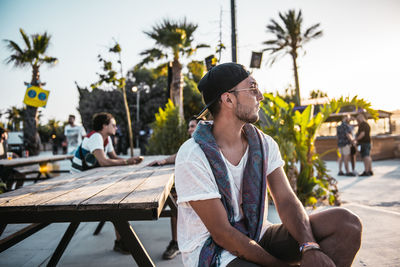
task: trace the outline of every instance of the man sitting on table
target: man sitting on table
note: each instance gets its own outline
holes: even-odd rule
[[[110,136],[115,135],[117,127],[114,117],[109,113],[102,112],[94,115],[92,123],[93,129],[83,140],[81,144],[76,150],[73,158],[71,172],[77,172],[84,171],[95,167],[127,165],[140,163],[143,159],[143,157],[132,157],[128,159],[124,159],[117,156],[113,147]],[[116,230],[116,237],[114,250],[123,253],[130,253],[128,249],[124,247],[123,243],[120,240],[120,236]]]
[[[257,122],[260,103],[263,98],[256,81],[241,65],[234,63],[225,63],[212,68],[201,80],[198,85],[208,109],[214,118],[213,122],[200,122],[192,138],[185,142],[178,151],[175,166],[175,184],[178,197],[178,243],[185,266],[289,266],[294,263],[303,266],[350,266],[361,244],[361,222],[355,214],[343,208],[331,208],[314,214],[308,215],[293,191],[282,168],[283,162],[276,142],[251,124]],[[267,185],[283,224],[272,225],[267,220],[268,206]]]

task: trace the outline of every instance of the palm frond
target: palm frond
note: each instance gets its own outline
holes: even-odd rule
[[[7,43],[6,47],[9,51],[14,52],[16,52],[18,54],[22,54],[24,53],[22,49],[20,48],[18,44],[11,40],[4,39],[6,40],[3,40]]]
[[[6,64],[13,63],[15,67],[35,66],[38,67],[43,63],[53,64],[57,62],[57,58],[52,57],[45,55],[45,53],[49,45],[51,36],[46,33],[42,34],[35,34],[31,36],[32,43],[28,36],[21,27],[20,32],[26,46],[26,49],[22,49],[17,43],[11,40],[4,40],[7,44],[7,49],[13,53],[6,59]]]
[[[167,58],[167,55],[162,52],[162,50],[156,48],[152,48],[144,51],[139,54],[142,55],[146,55],[146,57],[138,64],[137,65],[141,67],[156,60],[161,60],[159,59]]]
[[[272,58],[270,59],[271,65],[282,55],[289,53],[297,57],[297,50],[301,48],[306,43],[310,40],[322,36],[322,31],[315,32],[321,24],[316,24],[307,29],[303,34],[301,30],[303,19],[302,15],[302,11],[296,12],[293,8],[285,13],[279,12],[279,17],[282,23],[282,25],[273,19],[271,19],[269,24],[266,26],[267,32],[272,34],[276,37],[262,43],[268,47],[262,51],[270,51],[270,55]],[[279,53],[279,55],[275,54]]]
[[[33,46],[33,50],[38,52],[38,54],[44,54],[45,52],[48,48],[50,42],[51,36],[52,35],[48,35],[47,32],[44,32],[44,34],[36,34],[32,35]]]
[[[13,54],[8,57],[5,62],[8,64],[13,63],[14,65],[14,67],[25,67],[30,65],[30,62],[26,61],[23,55],[19,55]]]
[[[150,31],[143,31],[146,35],[155,41],[157,49],[159,50],[158,54],[163,54],[163,57],[165,57],[168,50],[168,54],[172,54],[174,58],[179,60],[180,55],[190,56],[195,53],[197,49],[210,46],[203,44],[197,45],[196,47],[192,47],[194,39],[193,34],[198,27],[198,25],[193,23],[188,22],[186,18],[180,20],[173,20],[168,18],[164,18],[163,20],[152,27]],[[141,63],[146,64],[145,62],[151,62],[155,60],[161,58],[156,56],[152,59],[151,57],[148,57],[152,54],[148,52],[153,49],[149,49],[139,54],[148,56]],[[164,53],[160,51],[166,51]]]
[[[53,57],[46,56],[39,61],[43,62],[48,63],[52,65],[53,65],[57,64],[58,60],[57,58]]]
[[[29,38],[25,32],[22,28],[20,28],[20,32],[24,41],[26,46],[27,46],[30,51],[31,48],[31,44]]]
[[[210,45],[204,44],[198,44],[199,45],[196,45],[195,49],[198,50],[196,49],[203,48],[210,48]]]
[[[305,31],[304,36],[307,37],[308,37],[313,34],[314,30],[318,28],[320,25],[320,23],[316,24],[310,27]]]

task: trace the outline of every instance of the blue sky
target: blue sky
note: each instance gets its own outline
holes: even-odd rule
[[[102,0],[68,1],[35,0],[0,0],[0,39],[11,39],[23,45],[18,29],[23,28],[28,34],[48,32],[52,35],[52,44],[47,54],[59,58],[59,63],[53,68],[41,67],[41,79],[48,83],[44,88],[50,90],[49,102],[43,112],[43,121],[52,118],[64,121],[70,113],[77,114],[78,98],[75,81],[82,86],[88,86],[97,79],[96,73],[101,69],[96,57],[100,53],[106,55],[107,48],[113,44],[113,38],[121,44],[124,69],[130,68],[140,61],[140,52],[155,45],[143,32],[164,18],[180,19],[186,16],[188,20],[199,25],[195,37],[196,43],[208,43],[213,48],[200,51],[194,58],[200,60],[213,53],[219,38],[219,20],[221,7],[223,12],[222,21],[222,41],[227,47],[222,56],[222,62],[231,61],[230,16],[230,0],[170,0],[132,1],[122,0],[106,1]],[[305,45],[306,54],[301,53],[298,62],[302,97],[308,96],[311,90],[318,89],[327,92],[329,97],[350,96],[358,95],[372,102],[375,108],[386,110],[400,109],[399,99],[400,87],[398,80],[400,76],[400,52],[398,48],[400,41],[400,0],[337,0],[333,1],[307,0],[256,0],[250,1],[236,0],[237,10],[238,62],[249,67],[251,51],[261,51],[264,47],[261,43],[271,37],[264,31],[271,18],[278,19],[278,12],[286,12],[289,8],[302,9],[305,28],[319,22],[324,32],[324,36]],[[0,110],[4,111],[14,105],[21,107],[25,90],[24,81],[31,81],[31,69],[16,69],[3,63],[8,55],[4,42],[0,42]],[[292,63],[288,55],[271,67],[265,65],[268,55],[264,52],[262,68],[253,73],[263,90],[269,91],[282,90],[293,83]]]

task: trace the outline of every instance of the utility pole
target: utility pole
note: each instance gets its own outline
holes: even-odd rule
[[[231,0],[231,21],[232,37],[231,35],[232,43],[232,62],[237,62],[237,53],[236,34],[236,13],[235,4],[235,0]]]
[[[219,49],[218,54],[219,52],[218,63],[219,63],[221,59],[222,47],[222,17],[223,13],[222,6],[220,8],[220,13],[219,30],[219,46],[218,51]]]

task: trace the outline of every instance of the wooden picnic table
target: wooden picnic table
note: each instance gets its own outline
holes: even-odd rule
[[[3,181],[7,183],[8,190],[11,190],[12,184],[16,181],[18,182],[16,188],[18,188],[22,185],[24,181],[33,180],[36,182],[38,180],[50,178],[50,173],[54,173],[69,172],[69,170],[48,170],[44,168],[48,163],[58,161],[72,159],[74,155],[54,155],[42,156],[33,156],[25,158],[18,158],[10,160],[4,159],[0,161],[0,177]],[[36,178],[29,179],[25,176],[29,174],[37,174]],[[33,168],[27,169],[20,169],[26,166],[30,166]],[[44,178],[40,177],[44,174]]]
[[[150,160],[145,158],[144,162],[138,165],[106,167],[92,169],[84,172],[64,175],[6,193],[0,195],[0,236],[7,224],[24,223],[33,223],[31,225],[9,237],[0,240],[0,253],[50,224],[60,222],[70,222],[69,226],[47,265],[55,267],[72,237],[81,222],[101,222],[108,221],[112,222],[119,233],[125,246],[129,248],[134,259],[139,266],[154,266],[154,264],[128,221],[143,220],[156,220],[161,216],[169,216],[176,213],[176,205],[170,194],[174,181],[174,165],[151,167],[145,166]],[[165,205],[169,205],[171,210],[163,211]]]
[[[64,160],[73,158],[73,155],[69,155],[65,154],[66,155],[52,155],[44,156],[38,155],[40,156],[34,156],[17,158],[10,160],[4,159],[0,160],[0,166],[8,168],[12,168],[19,167],[36,164],[47,163],[51,162]]]

